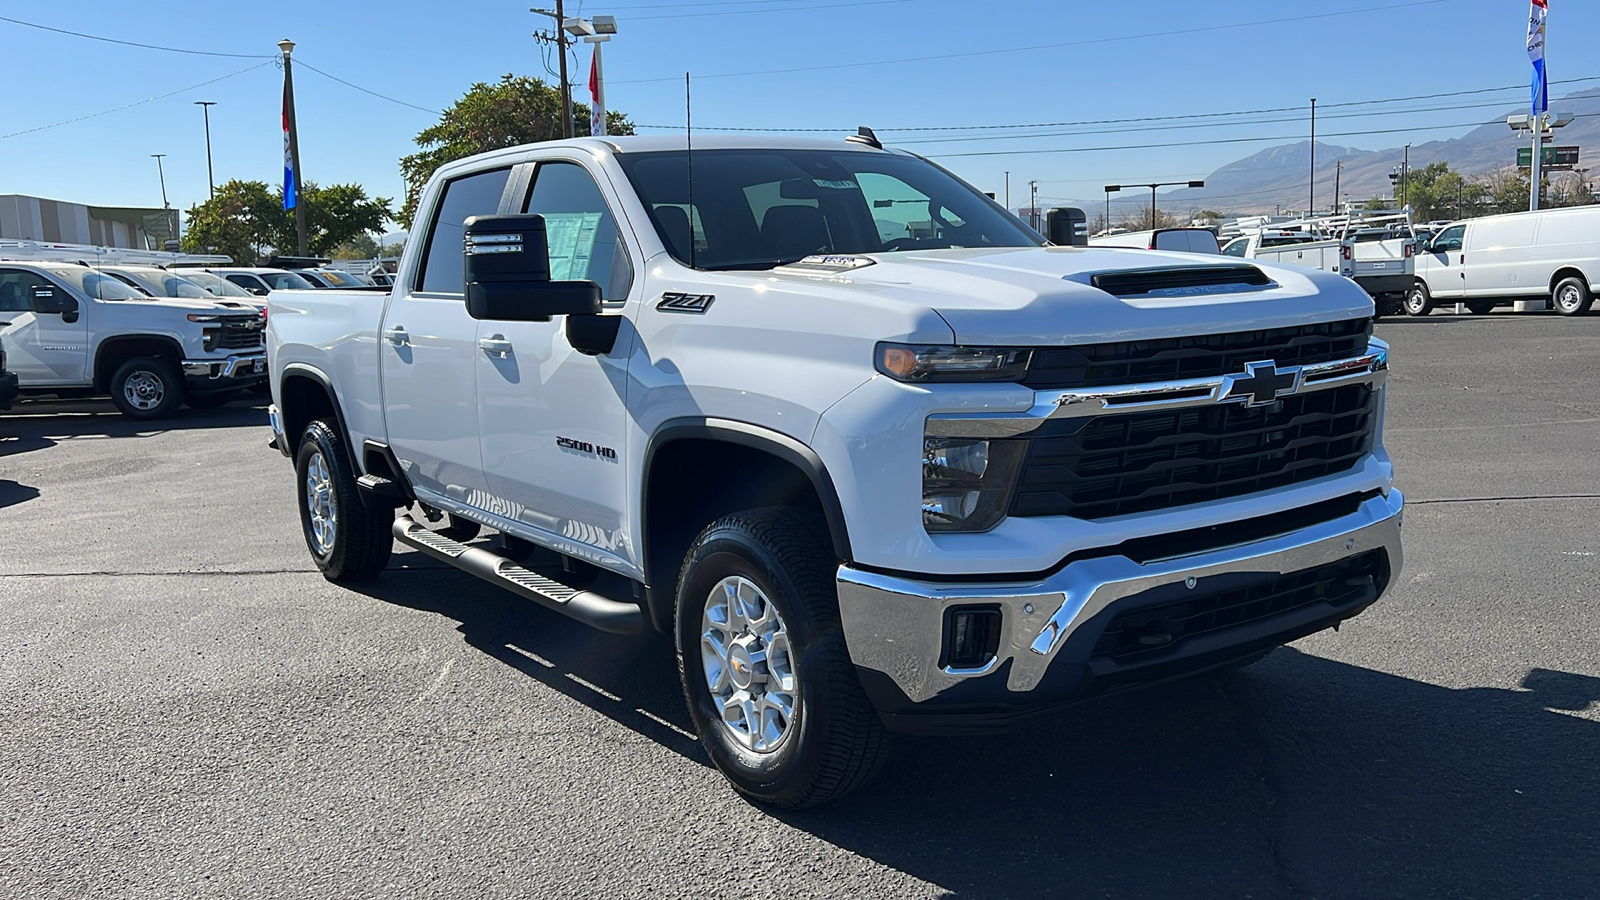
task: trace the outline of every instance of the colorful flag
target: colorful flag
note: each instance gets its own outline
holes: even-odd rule
[[[600,44],[596,42],[591,60],[591,67],[588,86],[591,96],[591,136],[605,136],[606,128],[603,93],[601,85],[600,62]]]
[[[283,96],[282,113],[284,144],[284,171],[283,194],[284,210],[295,209],[296,201],[291,138],[291,121],[293,108],[292,87],[286,72]]]
[[[1548,110],[1548,84],[1544,56],[1548,7],[1548,0],[1531,0],[1531,7],[1527,39],[1527,50],[1533,66],[1532,97],[1532,113],[1537,117]]]

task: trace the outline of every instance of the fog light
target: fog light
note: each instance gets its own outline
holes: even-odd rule
[[[925,524],[938,526],[956,523],[968,518],[976,511],[980,495],[977,490],[959,493],[924,496],[922,508]]]
[[[953,669],[977,669],[987,665],[996,655],[1000,638],[1001,613],[996,606],[963,606],[953,607],[946,611],[944,645],[941,662],[941,667]]]
[[[981,478],[987,470],[989,459],[989,441],[963,441],[931,437],[925,439],[924,466],[955,472],[965,473]],[[934,472],[935,478],[940,473]]]

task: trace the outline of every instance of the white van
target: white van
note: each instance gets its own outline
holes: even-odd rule
[[[1474,313],[1485,314],[1501,303],[1531,299],[1539,309],[1547,299],[1564,315],[1580,315],[1590,310],[1596,285],[1600,285],[1600,205],[1490,216],[1451,224],[1440,231],[1416,259],[1414,286],[1404,302],[1407,314],[1425,316],[1439,301],[1462,302]]]
[[[1219,246],[1215,232],[1200,228],[1169,228],[1095,236],[1089,239],[1089,245],[1099,247],[1115,247],[1205,253],[1214,255],[1220,252]]]

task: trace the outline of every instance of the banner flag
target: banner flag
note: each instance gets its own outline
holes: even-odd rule
[[[1546,39],[1548,0],[1531,0],[1530,14],[1527,38],[1527,49],[1533,68],[1532,93],[1532,112],[1535,117],[1548,111],[1548,82],[1544,54]]]
[[[292,155],[291,132],[291,122],[293,103],[291,83],[286,72],[283,95],[282,113],[283,131],[284,165],[283,200],[285,210],[294,209],[296,205],[295,184]]]

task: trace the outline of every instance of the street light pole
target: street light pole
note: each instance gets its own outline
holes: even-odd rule
[[[1400,182],[1401,204],[1400,202],[1401,210],[1405,208],[1408,202],[1408,192],[1409,152],[1410,142],[1404,146],[1404,151]]]
[[[214,174],[212,160],[211,136],[209,130],[209,107],[217,103],[212,101],[195,101],[195,105],[201,105],[204,113],[208,171],[208,182],[211,199],[215,196]]]
[[[1005,183],[1004,187],[1005,205],[1008,210],[1010,209],[1009,182],[1009,170],[1005,170]]]
[[[1308,216],[1315,214],[1315,171],[1316,159],[1315,152],[1316,98],[1311,98],[1310,103],[1311,114],[1310,119],[1310,184],[1309,188],[1310,198],[1307,212]]]
[[[1032,227],[1037,231],[1040,225],[1038,208],[1037,207],[1037,180],[1030,180],[1030,217]]]
[[[307,219],[302,189],[302,180],[292,82],[291,52],[295,45],[293,41],[284,38],[278,45],[283,54],[285,84],[284,116],[288,156],[288,161],[292,170],[288,175],[293,184],[285,184],[286,208],[293,207],[295,218],[298,256],[308,256]],[[292,192],[292,201],[288,201]]]
[[[168,239],[175,241],[178,237],[172,219],[171,209],[164,183],[164,168],[161,160],[166,154],[159,153],[150,155],[157,160],[163,204],[164,217],[169,230]]]
[[[1155,230],[1157,226],[1157,198],[1156,189],[1163,186],[1186,186],[1190,188],[1203,188],[1205,184],[1204,180],[1192,180],[1185,182],[1167,182],[1134,184],[1126,185],[1128,187],[1149,187],[1152,192],[1152,201],[1150,215],[1150,230]],[[1106,195],[1106,209],[1109,228],[1109,199],[1111,193],[1120,192],[1125,185],[1108,185],[1104,188]]]

